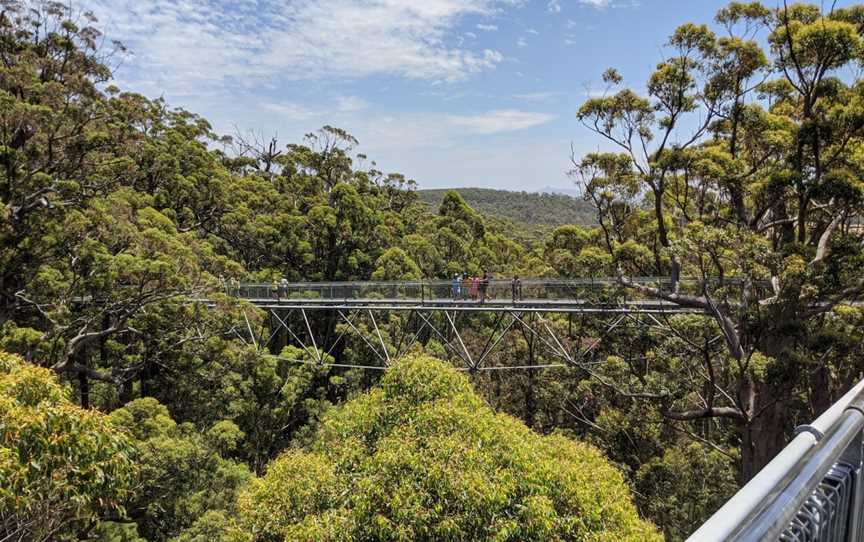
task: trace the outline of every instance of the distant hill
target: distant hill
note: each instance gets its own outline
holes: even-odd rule
[[[564,188],[558,187],[546,186],[539,192],[547,194],[554,194],[571,196],[576,198],[580,198],[582,194],[580,190],[575,188]]]
[[[472,208],[485,215],[533,226],[557,226],[565,224],[591,225],[596,223],[593,209],[588,202],[564,194],[534,193],[478,188],[454,188]],[[418,190],[420,199],[430,205],[433,209],[437,209],[444,195],[449,189]]]

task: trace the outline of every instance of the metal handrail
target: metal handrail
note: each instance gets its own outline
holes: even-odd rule
[[[863,379],[810,425],[800,427],[792,441],[764,468],[689,538],[688,542],[753,541],[774,540],[859,542],[863,540],[861,516],[864,512],[864,484],[862,480],[862,434],[864,430],[864,381]]]
[[[294,288],[360,287],[429,286],[447,286],[453,284],[453,279],[430,279],[426,280],[382,281],[359,280],[355,281],[315,281],[285,282],[277,281],[275,283]],[[578,285],[619,285],[619,279],[615,277],[603,276],[601,277],[567,278],[520,278],[522,285],[555,286]],[[666,276],[629,277],[630,282],[638,284],[665,284],[671,282],[671,278]],[[238,282],[239,286],[260,287],[271,287],[275,282]],[[704,279],[688,277],[678,278],[678,284],[700,284]],[[507,285],[511,283],[512,277],[505,278],[491,278],[488,284]],[[742,284],[745,279],[738,277],[725,277],[722,282],[732,285]],[[708,282],[713,284],[720,281],[716,278],[709,278]],[[769,284],[766,280],[760,283]]]

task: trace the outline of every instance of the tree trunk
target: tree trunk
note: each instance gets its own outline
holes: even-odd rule
[[[823,365],[817,369],[813,375],[811,385],[811,399],[812,417],[817,417],[830,407],[834,400],[831,391],[831,382],[830,371],[826,365]]]
[[[90,387],[89,378],[86,371],[79,371],[77,375],[79,385],[80,401],[81,407],[84,409],[90,409]],[[85,368],[88,367],[88,360],[85,346],[74,354],[75,358],[75,363],[80,365]]]
[[[755,385],[754,394],[753,411],[755,416],[743,429],[741,448],[741,457],[740,482],[744,484],[755,476],[788,442],[789,416],[784,397],[786,392],[765,384],[760,383]]]
[[[122,383],[120,387],[119,400],[121,406],[125,405],[133,400],[133,384],[131,379],[127,378]]]

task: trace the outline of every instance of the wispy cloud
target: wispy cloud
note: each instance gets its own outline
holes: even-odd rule
[[[310,108],[294,103],[263,103],[260,107],[269,112],[275,113],[286,120],[297,121],[304,121],[316,118],[322,116],[322,111]]]
[[[516,42],[516,45],[520,47],[525,47],[527,46],[527,42],[525,38],[523,37],[519,37]]]
[[[639,0],[579,0],[580,4],[598,9],[615,8],[630,8],[637,7],[641,4]]]
[[[278,0],[203,0],[195,2],[182,0],[82,0],[81,7],[94,11],[101,20],[109,37],[123,40],[134,53],[128,64],[140,74],[139,81],[172,94],[198,94],[203,87],[272,85],[279,80],[293,81],[333,77],[356,78],[378,75],[391,75],[414,79],[455,81],[495,67],[503,58],[500,52],[489,49],[470,49],[456,46],[454,32],[459,21],[468,16],[492,16],[504,7],[512,4],[512,0],[329,0],[298,0],[289,3]]]
[[[533,102],[545,102],[553,100],[565,94],[564,92],[558,91],[542,91],[538,92],[515,94],[511,96],[515,99]]]
[[[554,13],[556,14],[561,12],[562,8],[559,0],[550,0],[547,4],[547,9],[550,13]]]
[[[498,30],[498,26],[494,24],[481,24],[476,24],[476,28],[482,31],[490,32]]]
[[[554,115],[543,113],[531,112],[509,109],[504,110],[497,110],[477,115],[461,116],[452,115],[448,117],[449,122],[455,126],[464,128],[473,134],[491,134],[516,131],[543,125],[555,119]]]
[[[331,119],[336,114],[347,114],[356,113],[369,108],[369,103],[364,99],[354,96],[339,96],[329,104],[325,106],[320,105],[312,106],[291,102],[265,102],[259,106],[265,111],[274,113],[284,120],[296,122],[315,120],[316,122]]]
[[[337,103],[336,107],[339,112],[354,112],[363,110],[369,107],[369,103],[361,98],[354,96],[342,96],[337,98]]]

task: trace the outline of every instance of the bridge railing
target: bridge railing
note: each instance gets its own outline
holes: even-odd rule
[[[864,540],[864,479],[862,475],[862,435],[864,431],[864,382],[863,380],[811,424],[799,427],[793,440],[761,471],[689,538],[687,542],[754,541],[843,542],[859,542]]]
[[[227,294],[246,299],[263,300],[267,299],[342,300],[372,299],[428,301],[441,300],[475,300],[481,296],[480,289],[467,281],[439,280],[419,281],[366,281],[332,282],[246,283],[226,284]],[[521,279],[515,294],[516,299],[549,300],[576,300],[590,298],[595,300],[600,296],[612,301],[623,290],[615,278],[600,277],[577,279]],[[505,301],[515,298],[511,279],[494,279],[489,281],[485,299]],[[667,277],[639,277],[632,281],[666,290],[671,288],[671,280]],[[682,292],[699,293],[703,283],[695,279],[681,279],[678,287]],[[732,279],[726,282],[731,285],[741,284]],[[634,298],[632,290],[627,297]]]

